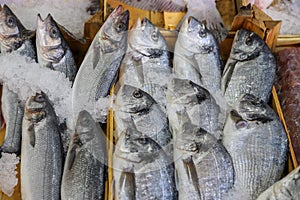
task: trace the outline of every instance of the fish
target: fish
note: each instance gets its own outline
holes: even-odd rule
[[[66,159],[62,180],[61,191],[61,200],[70,199],[86,200],[93,199],[104,199],[106,171],[107,164],[106,147],[106,138],[101,128],[87,111],[84,110],[79,113],[75,128],[75,133],[73,134]]]
[[[132,127],[123,131],[120,138],[117,142],[113,156],[113,178],[115,195],[116,199],[159,199],[170,200],[177,199],[177,192],[175,183],[174,168],[173,162],[165,153],[159,144],[136,129]]]
[[[222,76],[221,85],[222,91],[228,104],[231,106],[235,103],[240,96],[247,93],[251,94],[267,102],[270,98],[271,92],[275,77],[276,64],[276,60],[270,49],[265,42],[258,35],[251,31],[244,29],[239,29],[235,35],[232,47],[228,61],[226,63]]]
[[[298,167],[295,169],[282,179],[281,180],[277,182],[261,194],[257,199],[258,200],[289,200],[293,199],[296,200],[300,198],[299,183],[300,185],[300,167]]]
[[[221,90],[221,85],[222,63],[219,50],[218,44],[213,36],[203,23],[202,23],[193,17],[189,17],[184,21],[183,25],[182,25],[175,44],[174,55],[174,66],[173,71],[176,77],[183,79],[188,79],[210,91],[212,94],[216,93]]]
[[[125,3],[131,6],[147,10],[163,12],[186,12],[186,13],[177,26],[177,30],[179,30],[184,21],[191,16],[193,16],[200,21],[205,22],[210,31],[214,34],[218,41],[224,40],[228,32],[224,26],[223,20],[216,6],[215,0],[146,0],[111,0],[107,2],[115,2],[120,1]]]
[[[246,94],[241,96],[229,113],[224,128],[223,143],[232,158],[235,171],[235,187],[245,191],[250,198],[248,199],[255,199],[264,191],[281,178],[287,160],[288,146],[287,136],[283,127],[283,126],[275,112],[267,103],[251,94]]]
[[[21,189],[22,199],[27,200],[31,200],[38,199],[49,200],[51,199],[56,200],[60,199],[60,187],[63,168],[62,147],[59,130],[59,125],[58,120],[52,105],[45,93],[41,92],[27,99],[25,106],[25,112],[22,125],[22,133],[21,156],[22,160],[21,165]]]
[[[166,102],[165,96],[168,80],[172,73],[170,58],[166,41],[164,37],[156,26],[151,23],[151,21],[146,18],[142,20],[138,18],[134,26],[130,31],[128,37],[128,45],[126,53],[121,65],[119,80],[118,82],[122,85],[126,84],[140,88],[152,96],[162,108],[165,112]]]
[[[228,192],[234,186],[234,169],[232,160],[230,155],[221,142],[210,133],[196,125],[192,124],[191,120],[185,109],[178,111],[178,113],[180,128],[175,134],[176,135],[174,143],[174,159],[179,199],[223,199]]]
[[[113,84],[115,83],[122,60],[125,54],[127,46],[127,40],[129,21],[129,11],[127,10],[123,12],[122,6],[118,6],[108,17],[96,35],[81,65],[74,82],[72,100],[72,108],[75,117],[82,110],[86,110],[91,113],[94,107],[94,104],[101,98],[107,97]]]
[[[193,125],[197,125],[200,129],[201,128],[214,135],[217,139],[221,139],[223,126],[219,117],[221,111],[214,98],[206,89],[196,84],[190,80],[186,79],[173,78],[169,81],[167,93],[167,114],[169,122],[170,129],[172,130],[173,136],[180,128],[180,118],[177,113],[178,112],[185,109],[187,113],[190,118]]]
[[[48,14],[44,20],[42,19],[40,14],[38,14],[37,19],[36,38],[37,58],[40,65],[51,69],[57,71],[64,73],[67,78],[72,82],[74,81],[76,74],[78,70],[73,56],[69,46],[63,36],[60,30],[58,25],[51,15],[52,14]]]

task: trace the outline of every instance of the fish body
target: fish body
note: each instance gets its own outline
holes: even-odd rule
[[[223,143],[230,154],[232,158],[235,170],[235,188],[239,188],[247,192],[250,199],[256,199],[260,193],[261,193],[279,180],[282,175],[287,158],[287,150],[288,145],[287,141],[287,137],[283,127],[275,111],[263,101],[250,94],[244,94],[237,102],[227,118],[224,129]]]
[[[221,89],[221,76],[222,64],[219,51],[218,45],[213,35],[207,29],[204,24],[200,22],[193,17],[188,17],[185,21],[181,27],[175,46],[174,53],[174,66],[173,70],[176,77],[183,79],[188,79],[212,92],[210,93],[215,93]]]
[[[161,105],[163,110],[165,110],[166,99],[165,98],[165,94],[168,80],[171,75],[171,69],[170,58],[168,50],[166,41],[165,39],[156,26],[151,23],[146,17],[142,21],[138,18],[136,23],[129,33],[128,40],[128,47],[123,61],[121,67],[120,72],[121,76],[120,79],[120,83],[134,86],[139,88],[143,90],[149,94]]]
[[[98,124],[93,119],[91,115],[86,111],[81,111],[78,117],[75,130],[69,148],[63,174],[61,190],[61,198],[65,200],[69,199],[88,200],[104,199],[105,180],[105,176],[107,162],[106,153],[106,139],[103,132]]]
[[[22,137],[21,156],[22,160],[21,165],[21,189],[22,199],[27,200],[60,200],[60,188],[62,173],[62,169],[63,165],[62,160],[62,148],[57,118],[53,108],[49,101],[47,96],[43,93],[30,97],[25,104],[25,112],[22,127]]]
[[[127,45],[127,40],[129,17],[129,11],[122,12],[122,7],[118,6],[109,16],[96,35],[82,63],[74,82],[73,88],[72,105],[75,117],[81,110],[85,110],[89,111],[93,109],[95,103],[99,98],[108,96],[109,92],[117,77],[120,65],[126,51]]]
[[[77,67],[74,60],[72,53],[68,45],[59,29],[58,25],[50,14],[43,20],[38,13],[37,19],[36,42],[38,62],[42,66],[47,67],[56,71],[59,71],[65,74],[68,79],[72,82],[74,81],[77,71]]]
[[[155,141],[135,129],[129,128],[124,131],[117,143],[113,157],[114,181],[115,193],[116,199],[157,199],[170,200],[177,199],[177,193],[175,184],[174,167],[172,161]]]
[[[275,75],[276,65],[276,61],[274,56],[271,51],[267,45],[259,36],[252,32],[244,29],[240,29],[236,34],[230,54],[230,56],[226,64],[222,77],[222,91],[228,104],[231,106],[235,103],[240,96],[247,93],[251,94],[267,102],[269,99],[274,81]]]

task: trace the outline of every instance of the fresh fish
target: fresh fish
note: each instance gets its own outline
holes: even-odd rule
[[[179,199],[223,199],[225,194],[233,187],[234,181],[234,170],[231,157],[221,142],[214,137],[213,135],[193,124],[185,110],[183,110],[179,112],[178,111],[180,128],[176,134],[174,145],[174,160],[177,177],[177,183]]]
[[[256,199],[258,195],[279,180],[282,175],[287,157],[287,150],[288,145],[287,141],[287,137],[283,127],[275,111],[263,101],[250,94],[244,94],[237,102],[229,114],[225,124],[224,131],[223,143],[230,154],[232,158],[235,170],[235,188],[240,188],[246,191],[251,199]]]
[[[270,96],[275,76],[276,65],[276,61],[274,56],[271,51],[267,45],[259,36],[252,32],[244,29],[240,29],[242,30],[237,31],[230,54],[230,56],[225,66],[222,78],[222,91],[228,103],[231,107],[235,103],[240,96],[247,93],[251,94],[267,102]]]
[[[300,167],[297,167],[285,177],[279,181],[277,182],[261,194],[257,199],[258,200],[299,200],[300,198],[300,189],[299,191],[300,185],[300,173],[299,171]]]
[[[204,24],[200,22],[193,17],[188,17],[190,18],[186,19],[181,28],[175,45],[174,54],[174,74],[179,78],[188,79],[201,86],[205,88],[213,94],[221,90],[221,74],[222,64],[220,55],[218,45],[214,37],[207,29]]]
[[[61,196],[62,200],[72,199],[73,200],[89,200],[104,199],[105,181],[105,175],[107,163],[106,152],[106,139],[104,134],[99,125],[95,122],[90,114],[86,111],[81,111],[79,114],[76,125],[75,132],[72,137],[67,156],[64,168],[63,179],[62,177]]]
[[[220,139],[222,134],[222,125],[219,119],[220,109],[215,100],[207,90],[189,80],[185,79],[174,78],[168,83],[167,100],[167,111],[169,123],[173,134],[180,129],[180,125],[178,116],[177,112],[185,109],[191,120],[191,123],[198,126],[210,133],[214,134],[217,139]]]
[[[21,156],[22,160],[21,165],[21,192],[23,200],[60,200],[60,188],[62,173],[63,162],[62,161],[62,147],[61,143],[57,117],[51,104],[45,93],[37,93],[36,95],[29,98],[26,103],[22,127],[22,141]]]
[[[143,90],[149,94],[161,105],[163,110],[165,110],[166,102],[165,94],[168,80],[171,75],[171,67],[170,58],[166,41],[165,39],[156,26],[154,26],[146,17],[142,21],[138,18],[136,23],[132,29],[129,33],[128,40],[128,47],[120,69],[120,83],[134,86],[139,88]]]
[[[73,82],[75,78],[77,72],[77,68],[71,51],[68,45],[59,29],[57,24],[50,14],[49,14],[43,21],[39,13],[37,16],[36,43],[38,61],[40,65],[64,73],[69,80]]]
[[[186,15],[182,18],[177,27],[178,30],[181,25],[188,17],[193,16],[198,20],[205,22],[210,31],[214,34],[216,38],[220,41],[224,40],[227,34],[227,30],[224,27],[223,21],[221,16],[218,10],[217,11],[215,0],[119,0],[131,6],[143,9],[154,11],[158,11],[163,12],[163,11],[172,12],[182,12],[187,9]],[[110,0],[107,2],[114,2],[118,0]]]
[[[129,17],[129,10],[122,12],[122,6],[118,6],[109,16],[96,35],[82,63],[74,82],[73,89],[72,104],[75,117],[81,110],[86,110],[90,112],[94,109],[94,104],[99,98],[108,96],[109,92],[117,77],[120,65],[126,51]]]
[[[121,136],[117,143],[113,157],[114,182],[115,194],[116,199],[134,199],[138,200],[149,199],[155,199],[170,200],[177,199],[177,193],[175,184],[174,169],[173,162],[155,141],[133,128],[129,128],[122,132]]]

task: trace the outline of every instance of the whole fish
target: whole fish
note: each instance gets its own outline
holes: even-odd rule
[[[59,29],[58,25],[50,14],[49,14],[43,21],[39,13],[37,16],[36,43],[38,62],[42,66],[64,73],[69,80],[73,82],[75,78],[77,71],[77,67],[74,60],[72,53],[68,45]]]
[[[276,62],[275,58],[271,51],[267,45],[259,36],[252,32],[244,29],[241,29],[236,33],[231,51],[230,56],[226,64],[222,77],[222,91],[228,104],[231,106],[235,103],[240,96],[247,93],[251,94],[267,102],[269,99],[271,92],[275,76]]]
[[[73,111],[75,116],[82,110],[86,110],[90,112],[94,109],[94,104],[99,98],[108,96],[109,92],[117,77],[120,65],[126,51],[127,45],[127,40],[129,17],[129,10],[122,12],[122,6],[118,6],[109,16],[96,35],[81,65],[73,85],[73,92],[72,101]]]
[[[120,69],[120,83],[134,86],[139,88],[143,90],[149,94],[161,105],[163,110],[165,110],[166,102],[165,94],[168,80],[171,75],[171,67],[170,58],[166,41],[165,39],[156,26],[154,26],[146,17],[141,21],[138,17],[137,21],[132,29],[129,33],[128,40],[128,47]]]
[[[22,160],[21,165],[21,192],[23,200],[49,200],[51,199],[56,200],[60,199],[60,187],[63,167],[62,156],[62,148],[57,117],[51,104],[45,93],[37,93],[36,95],[29,98],[26,103],[22,127],[22,141],[21,156]]]
[[[235,188],[239,188],[246,191],[251,199],[256,199],[259,195],[261,193],[280,179],[286,163],[288,146],[286,133],[277,115],[273,109],[263,101],[250,94],[245,94],[238,100],[228,116],[225,124],[224,131],[223,143],[230,154],[232,158],[235,170]]]
[[[257,199],[258,200],[291,200],[291,199],[295,200],[299,200],[300,198],[300,189],[299,191],[300,183],[300,173],[299,171],[300,167],[297,167],[285,177],[279,181],[277,182],[261,194]]]
[[[116,199],[134,199],[138,200],[149,199],[155,199],[170,200],[177,199],[177,193],[175,184],[174,169],[172,161],[155,141],[133,128],[127,128],[122,134],[116,145],[115,151],[113,157],[114,181],[115,195]]]
[[[189,80],[185,79],[174,78],[170,80],[168,85],[167,96],[167,112],[168,116],[169,124],[173,133],[178,132],[180,125],[178,116],[177,112],[185,109],[190,118],[193,125],[197,125],[198,127],[203,129],[212,134],[218,139],[220,139],[222,134],[222,125],[219,119],[220,109],[215,100],[208,91],[204,88],[196,84]]]
[[[221,90],[221,76],[222,64],[218,46],[218,44],[213,36],[203,23],[200,22],[193,17],[188,17],[184,22],[181,28],[175,45],[174,54],[174,74],[179,78],[188,79],[201,86],[205,88],[213,94]]]
[[[86,111],[81,111],[78,117],[75,129],[68,152],[64,168],[63,178],[62,176],[61,196],[62,200],[72,199],[85,200],[83,199],[89,200],[104,199],[105,181],[105,175],[107,162],[106,153],[106,139],[104,134],[99,125],[95,122],[90,114]]]
[[[177,183],[179,198],[183,200],[188,199],[210,199],[219,200],[223,199],[225,194],[233,187],[234,181],[234,170],[231,157],[221,142],[218,140],[211,134],[195,125],[192,124],[185,110],[179,112],[180,124],[180,129],[176,134],[175,132],[176,138],[174,144],[174,160],[177,177]]]

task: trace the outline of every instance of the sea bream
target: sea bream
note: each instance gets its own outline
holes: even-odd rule
[[[160,32],[158,28],[154,25],[145,17],[142,21],[138,18],[134,26],[130,31],[128,37],[128,47],[120,69],[120,74],[119,83],[135,86],[143,90],[152,96],[165,111],[166,100],[165,96],[167,84],[172,72],[171,68],[170,57],[166,41],[164,37]]]
[[[203,87],[213,94],[221,90],[221,77],[222,63],[219,50],[218,44],[213,36],[203,23],[199,22],[198,20],[193,17],[188,17],[184,22],[181,28],[177,39],[175,44],[174,55],[174,66],[173,70],[176,77],[190,80],[199,85]]]
[[[236,32],[229,58],[226,64],[222,77],[222,91],[228,104],[231,106],[235,103],[240,96],[247,93],[251,94],[267,102],[271,94],[272,87],[274,82],[276,66],[276,62],[275,58],[270,49],[265,42],[258,35],[253,32],[243,29]]]
[[[122,12],[122,6],[119,6],[110,14],[96,35],[81,65],[73,85],[72,105],[75,118],[81,110],[86,110],[91,113],[93,112],[95,102],[101,98],[108,96],[112,86],[116,80],[122,60],[126,51],[129,19],[129,10]]]
[[[58,120],[53,108],[47,96],[43,93],[38,93],[27,100],[25,107],[25,112],[22,127],[22,137],[21,156],[22,160],[21,165],[21,192],[23,200],[60,200],[60,187],[63,167],[62,148],[58,124]]]
[[[78,116],[74,134],[73,134],[66,159],[63,176],[62,178],[61,195],[62,200],[89,200],[104,199],[105,182],[107,162],[106,147],[106,138],[99,125],[95,122],[90,114],[86,111],[81,111]]]
[[[47,67],[56,71],[59,71],[65,74],[68,79],[72,82],[74,81],[77,71],[77,67],[74,60],[72,53],[68,45],[59,29],[58,25],[50,14],[49,14],[43,21],[39,13],[37,16],[36,43],[37,53],[38,63],[42,66]]]
[[[230,154],[233,161],[235,172],[235,185],[236,191],[243,190],[247,192],[250,199],[255,199],[264,191],[281,178],[287,158],[288,144],[287,137],[283,127],[276,113],[268,104],[261,100],[250,94],[245,94],[238,100],[228,116],[225,124],[224,131],[223,143]]]

